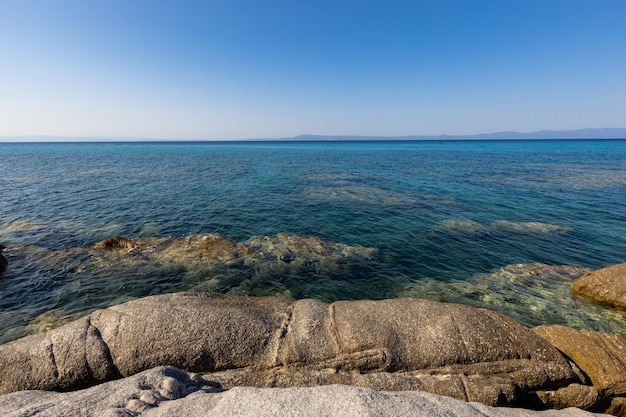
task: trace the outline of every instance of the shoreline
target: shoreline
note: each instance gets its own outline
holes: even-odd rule
[[[45,290],[32,306],[27,304],[29,292],[12,294],[17,297],[4,313],[3,342],[57,327],[97,309],[153,294],[187,291],[236,295],[277,296],[290,300],[313,298],[328,302],[343,299],[423,298],[437,301],[457,303],[494,310],[530,327],[545,324],[562,324],[577,328],[626,335],[626,311],[588,302],[570,290],[571,282],[591,271],[585,268],[565,265],[527,264],[513,264],[454,280],[448,280],[426,277],[415,279],[403,277],[402,272],[387,270],[389,254],[375,248],[334,242],[319,237],[282,233],[272,236],[254,236],[244,241],[237,241],[211,233],[176,238],[158,237],[138,237],[130,239],[118,236],[97,242],[88,247],[68,247],[54,250],[32,245],[5,248],[4,254],[12,264],[2,279],[9,284],[40,291],[49,286],[64,294],[61,300],[50,298],[54,293]],[[435,226],[437,231],[443,228],[466,233],[478,231],[478,239],[483,236],[484,230],[472,222],[454,221]],[[515,230],[538,229],[562,232],[563,228],[552,225],[533,223],[515,223]],[[27,276],[41,270],[41,282],[20,280],[21,273]],[[11,306],[22,305],[21,309],[12,311]],[[336,295],[349,290],[342,297]],[[24,224],[22,228],[35,226]]]
[[[88,316],[51,331],[0,345],[0,369],[7,378],[0,382],[0,392],[6,394],[27,389],[71,391],[166,365],[201,374],[205,385],[227,389],[239,386],[274,387],[297,387],[331,385],[350,385],[380,391],[425,391],[467,401],[477,401],[490,406],[510,406],[540,409],[575,407],[625,416],[626,406],[626,338],[602,333],[579,331],[563,326],[542,326],[531,330],[497,313],[466,306],[413,299],[346,301],[327,304],[312,300],[288,301],[272,297],[243,297],[196,293],[176,293],[143,298],[94,312]],[[153,408],[145,400],[141,407]]]

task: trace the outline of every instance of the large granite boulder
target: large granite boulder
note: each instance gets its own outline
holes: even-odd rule
[[[525,327],[499,314],[467,306],[412,299],[373,301],[345,301],[329,304],[307,299],[293,302],[271,297],[250,298],[196,293],[181,293],[143,298],[102,310],[52,331],[0,345],[0,394],[29,389],[72,390],[122,376],[129,376],[156,366],[169,365],[200,373],[224,386],[249,385],[263,387],[316,385],[346,383],[382,390],[423,390],[490,405],[517,405],[526,403],[529,393],[561,388],[581,381],[566,359],[544,339]]]
[[[532,329],[538,334],[543,337],[567,356],[586,374],[595,388],[599,390],[606,396],[619,396],[626,397],[626,338],[617,335],[583,330],[576,330],[562,325],[546,325]]]
[[[27,416],[50,417],[72,416],[97,417],[133,416],[138,417],[183,416],[189,417],[212,416],[249,416],[253,417],[288,416],[316,417],[320,416],[355,417],[377,416],[436,417],[445,415],[451,417],[587,417],[593,414],[574,408],[558,411],[532,411],[516,408],[495,408],[476,403],[468,403],[419,391],[403,392],[382,392],[350,386],[338,385],[306,388],[264,389],[249,387],[238,387],[225,391],[212,381],[173,367],[157,367],[121,380],[105,383],[88,389],[66,393],[35,391],[24,391],[0,396],[0,409],[3,415],[9,417]]]
[[[603,412],[621,417],[626,417],[626,338],[617,335],[583,330],[577,330],[558,325],[547,325],[534,328],[535,332],[547,340],[570,358],[583,373],[583,379],[588,379],[594,385],[577,387],[573,385],[553,392],[543,392],[538,394],[545,404],[559,409],[559,404],[576,404],[576,406]]]
[[[622,263],[598,270],[585,275],[575,280],[571,285],[573,292],[599,303],[611,305],[617,307],[626,308],[626,263]]]

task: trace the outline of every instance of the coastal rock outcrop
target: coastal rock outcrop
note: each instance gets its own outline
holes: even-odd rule
[[[588,377],[596,388],[605,395],[626,397],[626,338],[617,335],[583,330],[576,330],[562,325],[545,325],[532,329],[537,333],[570,358]]]
[[[539,412],[516,408],[496,408],[477,403],[467,403],[450,398],[419,391],[403,392],[381,392],[363,388],[342,385],[272,389],[241,387],[225,390],[209,379],[171,367],[157,367],[117,381],[113,381],[79,391],[66,393],[35,391],[24,391],[0,396],[0,408],[5,416],[12,417],[35,415],[39,417],[84,416],[132,416],[143,417],[178,416],[197,417],[209,415],[215,417],[238,416],[263,417],[296,415],[304,417],[362,417],[376,416],[385,417],[438,417],[443,415],[453,417],[589,417],[593,414],[578,409],[570,408],[559,411],[552,410]]]
[[[550,400],[555,400],[562,403],[571,404],[574,399],[578,404],[595,402],[594,406],[587,406],[591,409],[622,417],[626,417],[626,338],[617,335],[583,330],[576,330],[562,325],[545,325],[532,329],[538,334],[543,337],[572,360],[583,373],[583,379],[589,379],[593,387],[588,386],[583,390],[556,393],[552,398],[548,398],[547,405],[550,405]]]
[[[96,311],[81,319],[43,334],[29,336],[0,346],[0,394],[30,389],[69,390],[85,387],[118,377],[126,377],[157,366],[169,365],[200,373],[225,387],[245,384],[261,387],[284,387],[347,383],[380,390],[423,390],[490,405],[525,405],[530,392],[554,390],[582,382],[568,361],[544,339],[525,327],[497,313],[461,305],[411,299],[372,301],[344,301],[328,304],[308,299],[292,302],[272,297],[239,297],[197,293],[179,293],[144,298]]]
[[[621,308],[626,308],[626,262],[621,264],[613,265],[587,274],[575,280],[571,285],[572,292],[602,304],[606,304]]]

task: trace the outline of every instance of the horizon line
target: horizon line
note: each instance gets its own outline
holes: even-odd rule
[[[70,136],[41,134],[37,135],[10,135],[0,136],[0,142],[9,143],[29,142],[33,143],[92,142],[233,142],[284,141],[351,141],[394,140],[399,141],[422,140],[515,140],[598,139],[626,139],[626,128],[586,128],[571,130],[544,130],[527,132],[509,131],[502,131],[490,133],[464,134],[416,135],[399,135],[395,136],[373,135],[340,135],[300,134],[295,136],[259,138],[259,137],[220,139],[194,138],[164,138],[133,136],[115,136],[85,135]]]

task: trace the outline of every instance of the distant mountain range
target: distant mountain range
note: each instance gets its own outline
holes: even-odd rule
[[[333,136],[311,135],[302,135],[290,138],[282,138],[279,140],[320,141],[359,140],[379,140],[383,139],[394,140],[522,140],[561,139],[626,139],[626,128],[586,128],[588,129],[570,130],[546,130],[526,133],[510,131],[467,135],[420,135],[389,137],[361,136]]]
[[[401,136],[374,136],[306,135],[301,135],[293,137],[277,138],[251,138],[246,140],[257,141],[349,141],[382,140],[521,140],[564,139],[626,139],[626,128],[588,128],[576,130],[546,130],[526,133],[510,131],[467,135],[423,135]],[[182,138],[160,139],[133,137],[77,137],[41,136],[0,136],[0,142],[122,142],[145,141],[202,141],[200,140],[190,140]]]

